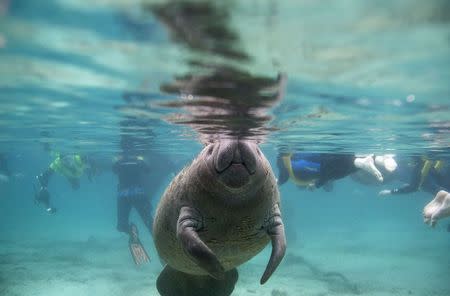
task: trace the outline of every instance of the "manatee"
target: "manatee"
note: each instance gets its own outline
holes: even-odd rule
[[[281,217],[279,192],[271,166],[255,142],[249,140],[235,139],[220,139],[206,145],[196,159],[176,176],[167,188],[158,205],[153,226],[154,241],[160,258],[167,263],[157,281],[157,289],[162,296],[198,296],[202,295],[215,296],[230,295],[238,278],[236,267],[249,260],[257,254],[271,241],[272,249],[269,261],[259,283],[264,284],[276,269],[285,254],[286,244],[283,221]]]

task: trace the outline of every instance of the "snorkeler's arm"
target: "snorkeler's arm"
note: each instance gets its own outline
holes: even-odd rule
[[[390,190],[390,193],[393,194],[405,194],[414,192],[418,190],[418,186],[414,186],[414,184],[405,184],[405,185],[398,188],[397,188]]]
[[[420,185],[421,179],[421,174],[422,162],[419,162],[415,167],[411,177],[410,183],[398,188],[392,189],[390,193],[393,194],[405,194],[414,192],[418,190]]]
[[[37,176],[38,181],[40,186],[45,188],[49,186],[48,185],[50,178],[53,174],[54,173],[54,169],[51,167],[50,167],[41,174]]]

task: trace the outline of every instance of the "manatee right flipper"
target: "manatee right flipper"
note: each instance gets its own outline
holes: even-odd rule
[[[278,266],[285,254],[286,250],[286,239],[284,229],[284,225],[281,217],[281,213],[278,205],[275,205],[272,215],[267,224],[266,227],[267,234],[270,236],[272,244],[272,250],[270,258],[262,277],[261,278],[260,283],[263,284],[268,280]]]
[[[224,280],[218,280],[207,275],[205,276],[192,275],[182,272],[176,270],[167,265],[166,265],[157,280],[157,288],[159,293],[163,296],[229,296],[233,291],[238,278],[238,273],[236,269],[233,269],[224,273]]]
[[[180,241],[185,252],[196,264],[210,274],[214,279],[220,280],[224,278],[224,269],[216,256],[210,248],[202,241],[197,232],[202,226],[201,217],[195,209],[186,206],[181,208],[177,223],[177,237]]]

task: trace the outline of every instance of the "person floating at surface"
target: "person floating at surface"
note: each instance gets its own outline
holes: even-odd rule
[[[39,186],[39,190],[36,190],[35,195],[35,204],[42,204],[47,212],[51,214],[55,213],[57,209],[50,205],[50,194],[48,190],[48,184],[51,177],[55,172],[65,177],[70,183],[72,188],[76,190],[80,188],[80,178],[84,173],[89,171],[90,167],[90,162],[88,157],[77,154],[64,154],[56,153],[56,158],[44,172],[36,176]]]
[[[386,189],[379,192],[379,195],[384,196],[394,194],[405,194],[415,192],[421,190],[428,192],[435,195],[439,190],[445,190],[450,191],[450,171],[448,166],[444,160],[431,160],[424,157],[414,157],[412,163],[411,174],[409,183],[401,187],[393,189]]]
[[[424,222],[432,227],[434,227],[439,219],[444,219],[442,218],[450,217],[450,194],[446,191],[442,190],[438,192],[433,200],[425,206],[423,212]]]
[[[373,156],[359,157],[348,154],[303,153],[287,153],[278,155],[277,162],[279,173],[278,184],[282,185],[290,179],[298,186],[310,189],[319,188],[323,186],[328,186],[332,181],[346,177],[359,169],[365,170],[375,177],[382,183],[383,177],[379,170],[376,168]]]
[[[150,167],[141,156],[134,156],[124,154],[113,164],[113,171],[118,177],[117,218],[117,227],[118,231],[129,234],[129,246],[132,257],[136,265],[142,264],[150,260],[148,255],[140,241],[137,227],[134,223],[129,224],[129,217],[132,206],[135,208],[151,234],[153,221],[152,212],[151,196],[146,189],[146,183],[148,179],[150,171]]]

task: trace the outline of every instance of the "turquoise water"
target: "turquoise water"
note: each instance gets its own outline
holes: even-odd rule
[[[127,247],[128,237],[116,230],[117,176],[110,171],[110,164],[123,150],[123,142],[132,142],[133,150],[146,156],[153,167],[148,179],[154,209],[171,179],[200,152],[203,143],[216,139],[217,135],[240,135],[258,142],[277,176],[276,158],[279,151],[394,154],[401,160],[417,154],[448,160],[450,144],[450,26],[449,1],[208,1],[180,1],[70,0],[26,1],[0,0],[0,151],[7,161],[10,174],[3,172],[0,181],[0,295],[158,295],[155,283],[161,268],[151,236],[136,213],[132,212],[131,220],[140,228],[141,240],[153,260],[147,265],[135,267]],[[435,195],[421,191],[403,196],[380,197],[377,192],[401,184],[400,179],[393,183],[365,186],[347,178],[335,182],[332,192],[299,190],[291,181],[280,187],[282,210],[288,245],[285,258],[267,284],[258,285],[270,252],[270,246],[238,269],[240,276],[233,295],[450,295],[450,237],[445,219],[433,229],[422,223],[422,209]],[[90,180],[83,174],[79,190],[73,190],[65,178],[55,173],[49,183],[50,198],[59,212],[50,216],[33,203],[35,179],[54,160],[56,152],[88,154],[99,163],[99,174]]]

